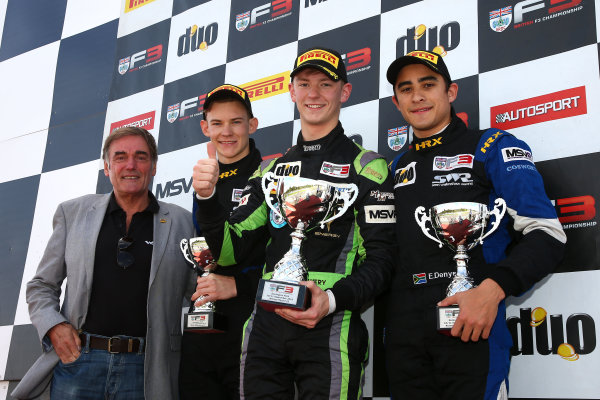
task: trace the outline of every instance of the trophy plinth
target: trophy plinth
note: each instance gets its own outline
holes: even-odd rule
[[[221,333],[226,331],[228,323],[226,316],[217,312],[214,303],[208,302],[201,306],[196,306],[194,301],[190,306],[189,312],[184,315],[184,331],[196,333]],[[216,269],[216,264],[204,237],[197,237],[188,239],[182,239],[180,243],[180,247],[186,259],[199,276],[207,276]],[[195,301],[202,300],[202,296]]]
[[[333,184],[326,181],[297,177],[279,177],[268,171],[263,177],[262,184],[266,203],[272,211],[295,230],[290,234],[292,240],[291,247],[275,265],[271,279],[261,279],[257,291],[256,299],[258,304],[267,311],[272,311],[277,308],[286,308],[300,310],[304,310],[310,306],[311,295],[307,287],[298,283],[308,279],[308,271],[305,258],[302,254],[302,244],[307,232],[319,226],[323,226],[344,214],[353,203],[358,195],[358,187],[354,184]],[[276,199],[276,206],[272,201]]]
[[[276,308],[287,308],[299,310],[305,310],[310,304],[310,291],[303,285],[296,283],[306,280],[308,274],[305,264],[304,258],[301,254],[302,241],[305,237],[303,231],[304,227],[304,223],[300,221],[294,231],[290,235],[292,238],[292,244],[290,249],[274,267],[274,272],[270,280],[260,279],[257,291],[257,303],[267,311],[272,311]]]
[[[456,252],[454,257],[457,267],[456,273],[446,291],[446,296],[450,297],[456,294],[476,287],[473,280],[468,274],[467,265],[469,258],[467,251],[482,243],[484,239],[497,229],[506,210],[506,202],[499,197],[495,202],[494,210],[490,212],[484,204],[472,202],[457,202],[440,204],[430,208],[428,215],[425,211],[425,207],[419,206],[415,211],[415,219],[425,235],[432,240],[438,243],[440,248],[444,245]],[[437,307],[437,329],[441,331],[451,330],[460,312],[458,304],[444,307]],[[491,227],[486,234],[485,228],[491,215],[496,216]],[[435,236],[431,235],[427,226],[427,221],[432,225]]]

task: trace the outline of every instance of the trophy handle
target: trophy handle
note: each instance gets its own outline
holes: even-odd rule
[[[275,213],[282,218],[281,212],[272,204],[270,193],[271,189],[277,189],[276,181],[275,177],[277,176],[272,172],[268,172],[262,177],[261,184],[267,206]]]
[[[345,213],[350,206],[355,202],[357,197],[359,193],[357,185],[352,183],[353,184],[342,184],[334,187],[335,192],[334,197],[331,201],[331,205],[336,204],[336,200],[340,199],[343,200],[340,210],[324,220],[320,222],[321,229],[323,229],[325,224],[332,221]],[[337,190],[340,188],[343,188],[347,190],[341,191]],[[349,197],[348,192],[352,192]]]
[[[181,240],[180,244],[180,248],[183,254],[185,259],[193,265],[195,265],[194,261],[189,257],[189,251],[188,240],[184,238],[184,239]]]
[[[421,228],[424,234],[432,240],[438,243],[440,248],[443,247],[443,243],[437,238],[433,236],[429,233],[429,228],[426,227],[426,222],[429,221],[431,225],[431,219],[430,215],[427,215],[423,206],[418,206],[415,211],[415,218],[417,223]]]
[[[489,212],[488,215],[494,215],[495,217],[490,229],[479,239],[479,243],[483,245],[483,239],[487,237],[496,230],[500,223],[505,213],[506,209],[506,204],[505,200],[501,198],[497,198],[495,201],[495,205],[493,211]]]

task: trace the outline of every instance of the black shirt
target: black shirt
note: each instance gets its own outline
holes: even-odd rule
[[[126,213],[117,203],[113,192],[97,239],[94,266],[91,297],[83,331],[106,336],[123,335],[141,337],[146,336],[147,316],[147,300],[153,245],[153,215],[159,211],[159,205],[153,194],[149,192],[149,204],[146,209],[133,215],[128,232],[126,232]],[[125,269],[117,264],[118,242],[123,235],[133,239],[133,244],[124,250],[132,254],[134,259],[133,264]]]

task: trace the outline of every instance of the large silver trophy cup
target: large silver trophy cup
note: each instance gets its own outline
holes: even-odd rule
[[[354,184],[341,184],[293,176],[282,177],[269,172],[263,176],[262,185],[265,196],[265,201],[276,217],[286,222],[294,230],[290,235],[292,239],[291,248],[275,266],[271,279],[260,279],[256,298],[258,304],[268,311],[272,311],[276,308],[288,308],[302,310],[306,309],[310,303],[310,291],[298,282],[308,280],[308,271],[305,259],[302,253],[302,243],[305,237],[305,233],[319,226],[323,227],[328,223],[343,215],[354,202],[358,195],[358,187]]]
[[[415,219],[425,235],[429,238],[438,243],[440,248],[445,245],[457,254],[454,257],[457,267],[456,273],[446,291],[448,297],[460,292],[468,290],[475,287],[473,280],[468,274],[467,265],[469,258],[467,251],[482,243],[484,239],[496,230],[506,210],[506,202],[499,197],[495,202],[494,209],[490,212],[485,204],[473,202],[454,202],[441,204],[431,207],[427,216],[424,206],[419,206],[415,211]],[[459,313],[459,307],[455,305],[446,307],[438,307],[437,319],[438,323],[438,330],[448,330],[452,328]],[[489,230],[485,232],[486,227],[492,215],[496,216]],[[426,225],[428,221],[433,228],[434,237]]]
[[[193,301],[188,312],[184,316],[184,331],[198,333],[223,333],[227,328],[227,320],[225,315],[218,313],[213,302],[208,302],[201,306],[197,307]],[[180,247],[186,259],[199,276],[207,276],[215,269],[217,265],[215,261],[204,237],[195,237],[188,239],[182,239],[180,243]],[[202,300],[204,296],[200,296],[196,301]]]

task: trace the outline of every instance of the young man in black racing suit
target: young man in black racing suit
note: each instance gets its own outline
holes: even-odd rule
[[[180,379],[180,391],[182,400],[203,398],[219,400],[239,400],[239,365],[242,331],[243,325],[252,312],[258,281],[261,275],[264,262],[264,250],[259,247],[247,257],[234,265],[220,268],[213,274],[198,279],[198,289],[205,297],[196,303],[199,306],[209,301],[215,302],[216,310],[226,317],[228,327],[224,333],[203,334],[188,332],[184,332],[183,337]],[[261,163],[261,155],[249,135],[255,133],[259,121],[253,116],[250,100],[246,91],[234,85],[224,84],[209,92],[204,104],[204,118],[201,122],[202,131],[210,140],[211,147],[215,147],[218,157],[219,169],[217,197],[226,212],[230,212],[240,204],[241,194],[247,184],[248,179]],[[194,200],[194,215],[198,215],[197,204]],[[197,231],[202,232],[194,218]]]
[[[271,170],[277,177],[294,176],[327,181],[334,185],[354,183],[358,188],[358,198],[341,217],[306,233],[302,247],[308,269],[308,281],[304,282],[312,296],[310,307],[305,312],[279,308],[270,313],[257,305],[246,326],[242,348],[240,394],[242,399],[290,399],[294,397],[294,383],[300,399],[355,399],[361,397],[369,334],[360,316],[360,309],[386,287],[392,273],[395,217],[394,213],[392,187],[385,160],[374,152],[366,151],[346,137],[339,121],[341,105],[349,98],[352,87],[347,81],[346,70],[339,53],[331,49],[314,48],[303,52],[297,58],[291,75],[290,94],[299,111],[301,126],[297,145],[291,148],[283,157],[263,163],[243,193],[243,202],[225,222],[227,215],[213,195],[218,170],[214,160],[200,160],[194,168],[193,186],[197,194],[205,199],[199,201],[201,213],[198,220],[211,248],[218,247],[219,264],[230,264],[255,250],[258,241],[268,238],[264,279],[271,276],[275,265],[290,248],[292,228],[266,205],[260,179]]]
[[[506,399],[511,339],[505,320],[505,297],[522,293],[553,270],[561,259],[566,238],[552,205],[545,193],[542,179],[535,167],[529,146],[509,133],[495,129],[476,131],[467,128],[451,107],[459,88],[452,80],[441,55],[425,51],[415,51],[394,61],[387,70],[387,79],[393,85],[395,105],[413,129],[415,138],[408,151],[398,156],[390,165],[394,180],[400,265],[391,287],[385,336],[386,361],[392,397],[416,399]],[[468,270],[478,287],[446,297],[446,289],[457,270],[453,252],[445,247],[441,249],[423,233],[415,218],[415,209],[421,205],[427,210],[436,205],[451,202],[474,202],[485,204],[491,212],[498,197],[506,201],[507,211],[498,229],[469,252]],[[436,306],[449,306],[457,303],[461,310],[449,336],[437,331]]]

